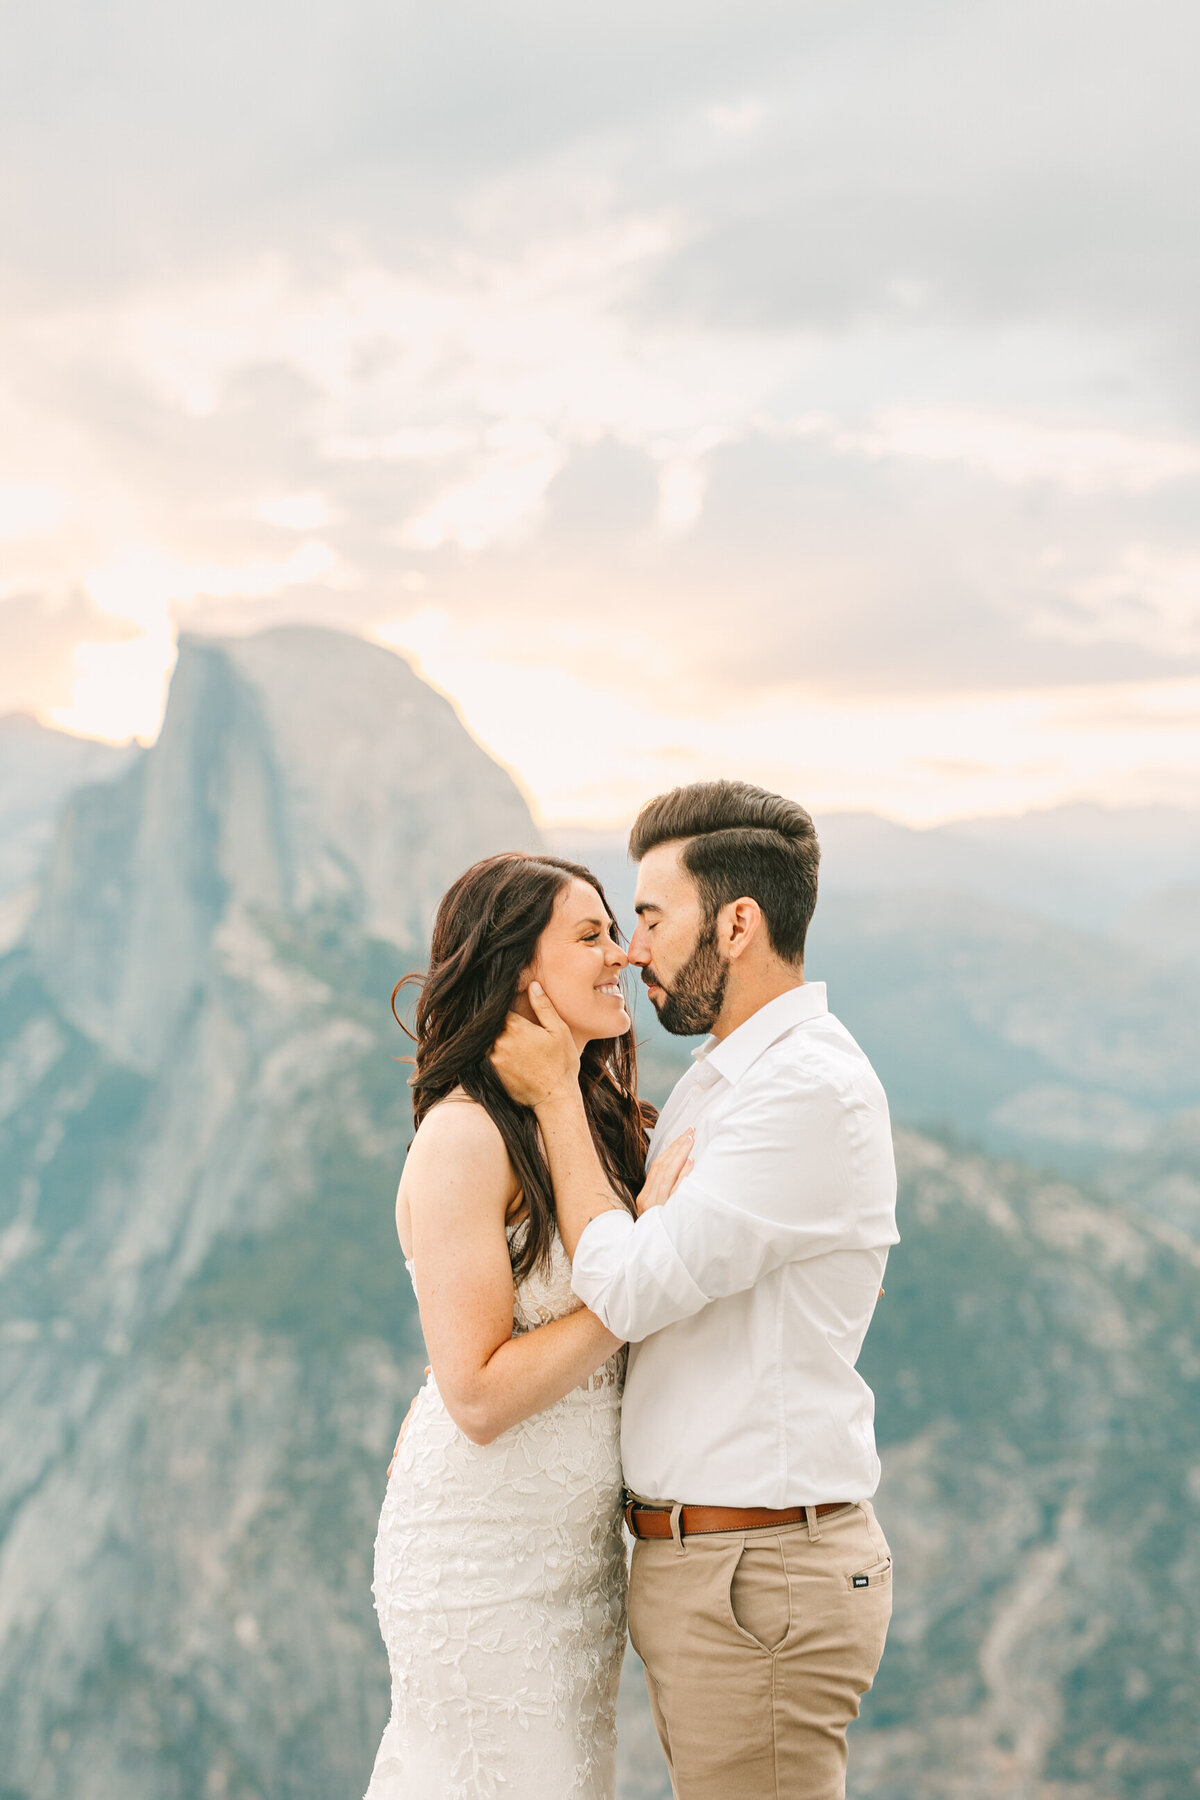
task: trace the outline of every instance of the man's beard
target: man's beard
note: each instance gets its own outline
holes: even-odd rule
[[[684,1036],[710,1032],[723,1005],[729,970],[728,962],[721,958],[717,948],[715,923],[710,922],[702,928],[694,949],[668,989],[649,968],[643,971],[642,981],[659,986],[664,996],[656,1008],[659,1021],[670,1034]]]

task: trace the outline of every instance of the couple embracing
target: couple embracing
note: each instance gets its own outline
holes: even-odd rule
[[[627,1618],[678,1800],[837,1800],[845,1793],[846,1729],[878,1667],[891,1609],[891,1557],[870,1503],[878,1481],[871,1392],[855,1368],[895,1233],[895,1176],[886,1099],[867,1059],[802,972],[805,936],[817,895],[818,843],[804,808],[746,784],[723,781],[688,786],[648,803],[633,828],[637,927],[626,951],[600,885],[585,868],[553,858],[501,854],[471,868],[443,898],[416,1017],[415,1135],[397,1197],[397,1227],[417,1295],[431,1368],[397,1446],[376,1540],[375,1597],[391,1668],[392,1707],[366,1800],[613,1800],[616,1696]],[[708,1036],[658,1118],[636,1092],[635,1048],[620,977],[635,966],[666,1029]],[[624,1526],[634,1539],[628,1589]]]

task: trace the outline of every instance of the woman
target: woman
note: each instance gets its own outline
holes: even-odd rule
[[[415,1135],[397,1195],[397,1228],[417,1296],[431,1368],[397,1446],[376,1542],[374,1593],[391,1666],[392,1708],[366,1800],[611,1800],[615,1779],[615,1704],[625,1634],[619,1416],[625,1349],[570,1293],[570,1266],[556,1232],[553,1193],[533,1114],[509,1099],[487,1058],[512,1009],[534,1019],[526,994],[531,979],[540,982],[576,1038],[586,1108],[610,1179],[633,1211],[653,1112],[637,1100],[634,1043],[619,977],[627,962],[604,894],[588,871],[568,862],[513,853],[479,862],[450,888],[437,914],[429,970],[416,1012]],[[683,1146],[661,1156],[641,1195],[643,1205],[672,1188],[683,1163]]]

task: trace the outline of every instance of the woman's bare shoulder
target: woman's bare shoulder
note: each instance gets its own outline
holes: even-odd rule
[[[457,1168],[507,1189],[517,1185],[503,1137],[485,1107],[457,1089],[430,1109],[420,1124],[409,1151],[405,1171],[406,1182],[436,1168],[443,1179]]]

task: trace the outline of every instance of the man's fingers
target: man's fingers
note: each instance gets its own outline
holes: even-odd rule
[[[563,1025],[561,1018],[549,997],[538,982],[531,980],[528,991],[530,1002],[541,1024],[549,1030]]]

